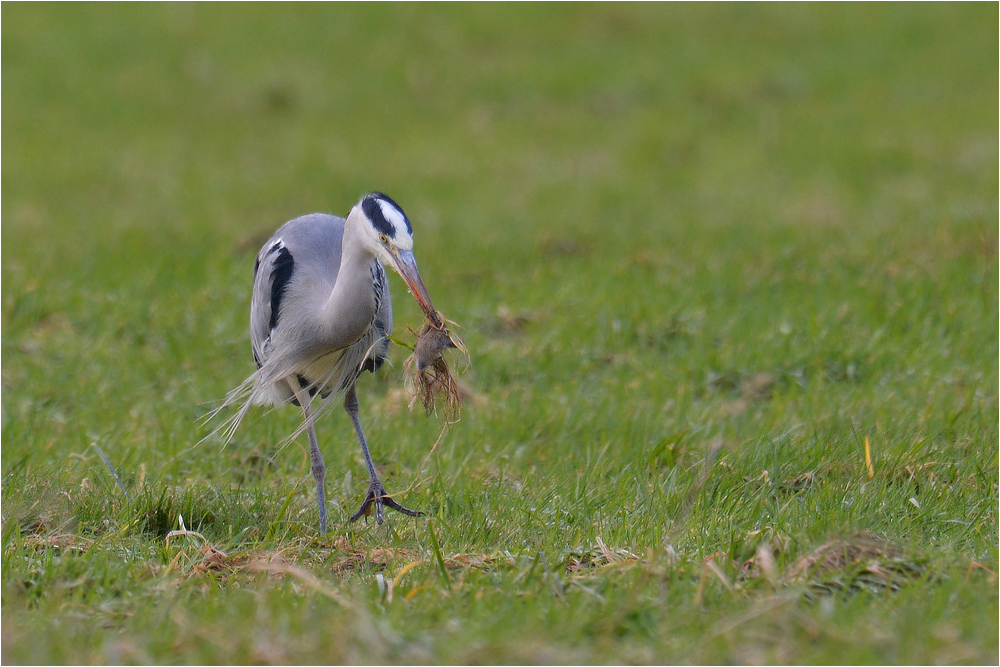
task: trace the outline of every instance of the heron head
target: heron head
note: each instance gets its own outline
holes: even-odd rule
[[[380,259],[384,265],[391,266],[403,278],[414,297],[424,312],[429,315],[435,312],[417,267],[413,252],[412,227],[408,218],[399,205],[386,195],[378,192],[372,192],[365,195],[357,206],[367,223],[365,227],[365,236],[374,255]]]

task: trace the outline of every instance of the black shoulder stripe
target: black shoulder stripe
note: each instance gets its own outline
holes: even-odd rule
[[[292,255],[284,245],[276,245],[272,253],[276,255],[271,274],[271,290],[270,301],[271,309],[269,323],[269,328],[272,332],[277,327],[280,310],[280,306],[286,290],[293,274],[294,262]]]
[[[361,373],[366,371],[375,374],[381,367],[385,361],[385,357],[368,357],[362,364],[360,368]]]
[[[373,355],[366,358],[360,367],[359,372],[367,371],[373,373],[377,372],[385,362],[389,344],[385,324],[377,318],[373,324],[379,335],[379,339],[373,349]]]

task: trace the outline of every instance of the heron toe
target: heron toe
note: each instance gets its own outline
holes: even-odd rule
[[[384,507],[388,507],[403,514],[413,517],[425,516],[423,512],[409,509],[401,505],[385,492],[385,488],[379,480],[375,479],[371,482],[365,499],[359,509],[348,520],[353,523],[363,516],[368,517],[374,504],[377,524],[381,525],[384,520]]]

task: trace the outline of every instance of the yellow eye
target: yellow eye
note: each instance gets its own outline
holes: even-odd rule
[[[379,237],[379,241],[384,244],[388,243],[388,237],[384,234],[380,234]]]

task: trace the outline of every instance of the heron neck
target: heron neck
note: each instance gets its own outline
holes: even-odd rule
[[[365,246],[362,238],[349,218],[345,225],[340,266],[336,282],[324,307],[323,321],[327,328],[324,336],[330,344],[340,347],[346,347],[361,338],[371,326],[376,314],[377,304],[372,281],[372,266],[376,258]]]

